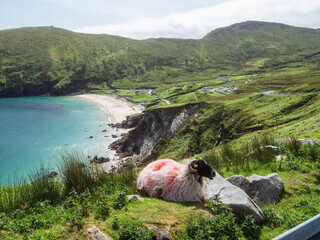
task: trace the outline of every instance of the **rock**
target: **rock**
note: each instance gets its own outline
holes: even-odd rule
[[[90,139],[94,137],[92,136],[89,137]]]
[[[298,139],[298,143],[299,142],[301,146],[303,146],[307,144],[315,145],[319,145],[319,142],[311,138],[307,138],[305,139]]]
[[[44,176],[42,176],[42,179],[51,179],[55,178],[58,174],[57,172],[53,171],[48,174]]]
[[[87,229],[87,230],[89,237],[90,240],[113,240],[113,239],[105,234],[99,230],[100,229],[93,225],[91,226]]]
[[[105,129],[101,132],[107,132],[107,130]]]
[[[115,134],[110,135],[113,137],[111,138],[115,138],[119,137]]]
[[[101,163],[109,162],[110,160],[110,158],[108,157],[99,157],[99,159],[96,155],[91,161],[90,159],[90,163],[103,164]]]
[[[244,190],[248,195],[251,198],[259,204],[263,206],[270,204],[276,204],[278,201],[280,196],[284,190],[284,184],[280,177],[277,173],[273,173],[266,176],[261,176],[253,174],[252,176],[246,178],[240,175],[236,175],[229,178],[227,180],[234,185]]]
[[[236,214],[243,215],[251,215],[257,222],[261,222],[265,219],[261,210],[255,203],[243,190],[236,186],[232,184],[221,176],[220,174],[216,173],[215,179],[207,181],[206,189],[205,191],[206,199],[218,199],[224,204],[230,207]]]
[[[319,142],[311,138],[307,138],[305,139],[297,139],[296,141],[302,146],[308,144],[315,145],[319,145]],[[278,143],[278,144],[283,143],[289,143],[293,141],[293,139],[289,138],[280,138],[282,139],[278,139],[274,141]]]
[[[48,177],[54,177],[58,175],[58,173],[54,171],[50,172],[52,173],[49,173]]]
[[[263,146],[259,147],[259,149],[257,148],[247,154],[246,156],[250,156],[257,153],[259,150],[260,149],[264,151],[266,151],[272,153],[276,153],[279,149],[278,147],[271,145],[265,145],[267,146]]]
[[[279,144],[284,143],[289,143],[293,140],[290,138],[279,138],[281,139],[276,139],[275,142]]]
[[[170,232],[170,228],[171,227],[167,226],[164,225],[160,227],[160,228],[156,226],[151,224],[146,224],[148,225],[144,225],[150,230],[154,230],[156,232],[157,236],[156,240],[169,240],[171,239]]]
[[[129,202],[136,201],[144,201],[144,198],[141,197],[137,195],[127,195],[127,197],[129,201]]]
[[[276,156],[276,161],[281,161],[286,159],[288,157],[285,155],[281,154]]]

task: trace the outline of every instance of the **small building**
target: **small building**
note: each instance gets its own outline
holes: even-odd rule
[[[227,77],[219,77],[219,80],[224,81],[229,81],[232,80]]]

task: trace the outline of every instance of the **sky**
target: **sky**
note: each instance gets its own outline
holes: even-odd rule
[[[118,35],[135,39],[142,39],[163,37],[170,38],[185,38],[200,39],[212,30],[248,20],[253,20],[282,23],[299,27],[320,28],[320,0],[315,0],[0,0],[0,30],[24,27],[53,26],[77,32],[85,33]]]

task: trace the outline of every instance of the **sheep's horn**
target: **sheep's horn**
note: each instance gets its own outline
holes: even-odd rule
[[[193,168],[192,165],[193,162],[197,160],[192,160],[189,165],[190,172],[196,173],[197,171],[198,173],[198,169]]]

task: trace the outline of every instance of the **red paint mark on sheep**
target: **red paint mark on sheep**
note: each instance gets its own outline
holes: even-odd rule
[[[176,177],[176,175],[171,175],[168,180],[167,183],[167,185],[171,184],[173,181],[174,183],[174,181]]]
[[[173,181],[174,183],[174,181],[178,174],[180,169],[180,167],[176,166],[174,167],[173,168],[171,172],[170,171],[169,177],[166,183],[168,185],[170,185]]]
[[[179,166],[175,166],[174,168],[173,166],[173,171],[177,172],[180,171],[180,167]]]
[[[152,185],[151,186],[154,184],[154,179],[149,176],[147,178],[146,185],[148,186]]]
[[[167,161],[158,161],[157,163],[156,161],[152,168],[153,171],[157,171],[161,169],[161,168],[167,164]]]

